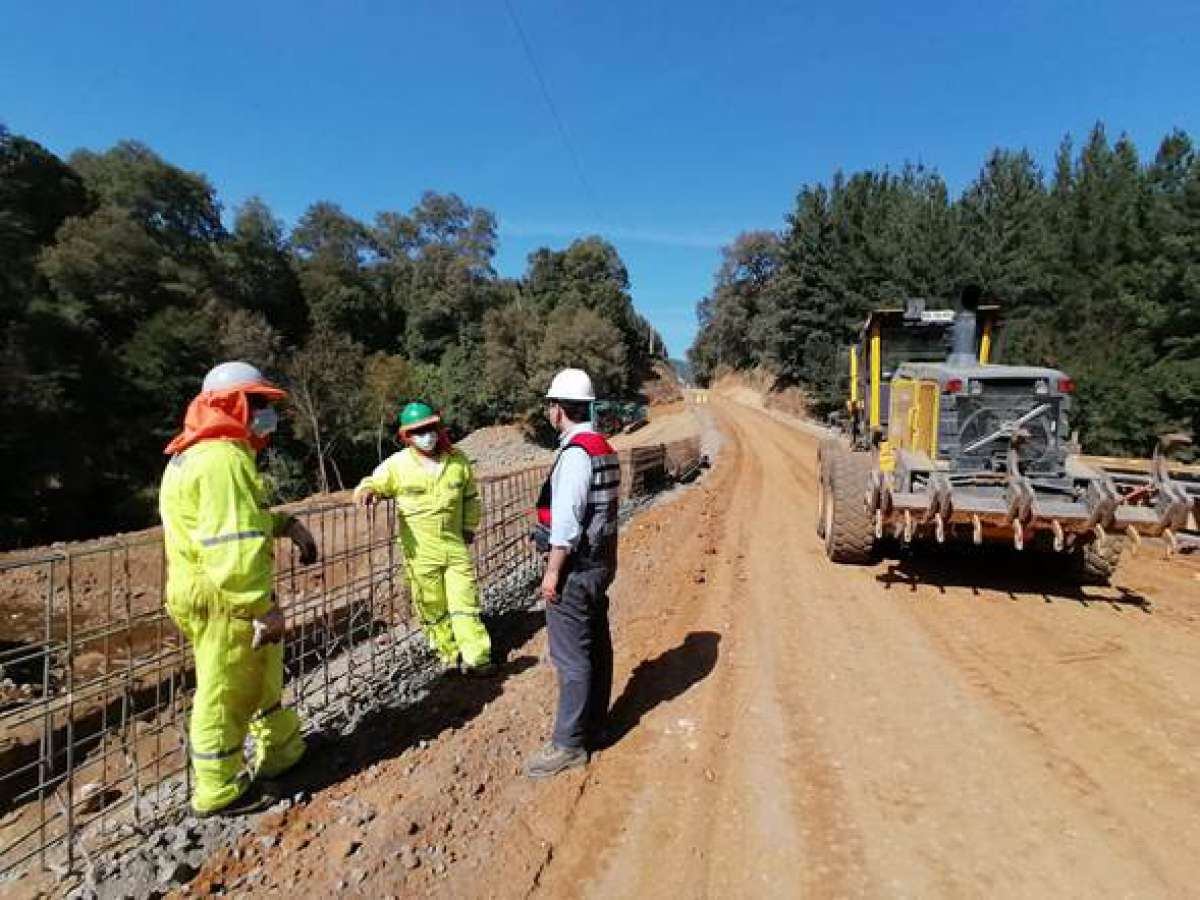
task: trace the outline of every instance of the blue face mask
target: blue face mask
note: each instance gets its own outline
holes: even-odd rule
[[[249,423],[249,430],[258,437],[264,437],[274,432],[277,428],[279,419],[277,411],[272,407],[267,407],[254,412]]]

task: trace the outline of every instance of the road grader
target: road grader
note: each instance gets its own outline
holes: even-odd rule
[[[1172,465],[1169,454],[1190,440],[1181,434],[1163,438],[1150,461],[1098,461],[1082,455],[1068,428],[1074,383],[1067,373],[1053,368],[996,364],[991,359],[1002,329],[998,306],[983,304],[965,291],[960,310],[928,308],[922,300],[909,300],[904,308],[878,309],[867,318],[858,343],[849,349],[849,394],[844,412],[837,416],[837,435],[823,440],[818,451],[819,493],[817,528],[830,560],[841,563],[866,563],[873,559],[882,541],[993,544],[1064,554],[1071,574],[1086,583],[1108,583],[1126,544],[1140,544],[1143,537],[1162,539],[1172,551],[1180,534],[1200,516],[1200,468]]]

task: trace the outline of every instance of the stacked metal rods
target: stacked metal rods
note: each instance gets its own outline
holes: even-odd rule
[[[186,716],[192,688],[191,655],[163,608],[164,562],[160,533],[150,532],[129,538],[98,541],[80,548],[0,560],[0,847],[0,873],[12,873],[35,861],[45,867],[74,869],[81,855],[98,854],[176,808],[187,796]],[[337,715],[341,704],[371,695],[370,684],[412,665],[420,650],[417,624],[412,617],[390,503],[369,511],[341,502],[293,509],[319,539],[321,561],[301,567],[287,541],[276,547],[276,593],[289,619],[285,648],[289,701],[310,721]],[[531,511],[545,470],[529,469],[481,481],[485,515],[474,547],[484,603],[500,586],[533,577],[540,565],[528,536]]]
[[[0,563],[0,614],[4,620],[4,643],[0,653],[0,811],[0,870],[13,869],[37,855],[45,865],[47,852],[69,837],[106,830],[107,819],[121,808],[143,809],[142,800],[153,800],[162,780],[183,769],[185,758],[179,739],[186,686],[186,662],[177,633],[162,612],[163,559],[160,539],[149,537],[126,542],[105,542],[74,551]]]

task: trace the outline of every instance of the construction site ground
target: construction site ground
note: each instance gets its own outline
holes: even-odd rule
[[[373,725],[359,740],[328,750],[319,767],[346,777],[324,777],[309,801],[264,818],[235,846],[213,857],[185,893],[458,897],[591,896],[1181,896],[1194,892],[1200,861],[1200,569],[1193,558],[1165,562],[1149,548],[1123,564],[1112,588],[1083,588],[1055,580],[1045,561],[1028,556],[919,552],[860,568],[830,565],[815,535],[815,436],[750,406],[717,396],[706,406],[726,437],[715,467],[701,482],[642,513],[624,532],[612,607],[617,669],[612,715],[616,741],[587,766],[542,783],[521,776],[521,760],[544,740],[553,714],[555,686],[537,613],[513,632],[504,673],[494,681],[447,679],[420,707]]]

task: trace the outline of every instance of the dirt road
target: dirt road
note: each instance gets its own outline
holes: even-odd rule
[[[316,795],[311,802],[260,824],[259,833],[207,867],[192,890],[278,889],[324,895],[333,889],[365,895],[683,897],[780,896],[1181,896],[1194,893],[1200,868],[1200,584],[1195,563],[1137,559],[1124,564],[1111,590],[1054,585],[1025,560],[921,556],[857,569],[827,563],[813,534],[815,438],[758,410],[716,398],[710,407],[728,437],[717,466],[698,487],[640,517],[622,538],[622,571],[613,597],[618,670],[613,715],[620,739],[586,768],[540,784],[519,777],[520,761],[545,735],[553,703],[553,676],[547,665],[534,665],[545,639],[530,626],[515,636],[508,676],[497,685],[453,684],[403,721],[380,723],[337,763],[356,773]]]

